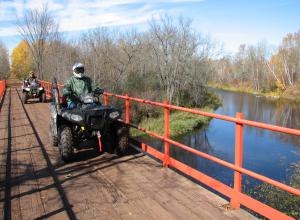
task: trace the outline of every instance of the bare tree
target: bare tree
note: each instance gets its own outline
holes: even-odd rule
[[[254,46],[249,46],[246,53],[247,53],[246,62],[246,69],[249,75],[249,77],[248,81],[252,82],[249,80],[252,79],[253,86],[255,90],[260,91],[265,87],[266,81],[266,76],[267,70],[265,65],[266,55],[266,48],[264,44],[260,43]]]
[[[160,81],[162,85],[166,92],[167,98],[171,103],[174,100],[176,89],[180,84],[180,75],[184,74],[186,70],[187,65],[187,61],[196,53],[197,46],[197,42],[193,35],[191,31],[191,22],[180,19],[177,26],[173,19],[166,15],[158,21],[152,19],[150,22],[150,44],[153,52],[153,56],[156,62],[156,71],[159,75]]]
[[[9,73],[10,70],[9,57],[8,51],[4,44],[1,41],[0,43],[0,79],[2,79],[6,77]]]
[[[88,71],[93,78],[100,83],[110,87],[110,90],[115,91],[121,91],[126,81],[130,74],[138,74],[140,66],[137,62],[146,55],[139,52],[143,46],[139,35],[135,30],[120,34],[106,28],[101,28],[90,31],[83,35],[79,42],[80,49],[82,58],[89,67]]]
[[[166,15],[159,20],[158,21],[153,19],[150,22],[150,42],[152,54],[155,61],[155,71],[159,76],[162,86],[166,92],[167,98],[170,102],[175,101],[179,104],[179,100],[182,95],[186,91],[186,87],[193,85],[193,87],[202,87],[206,81],[209,72],[208,63],[213,51],[213,44],[208,37],[203,37],[199,34],[198,34],[193,30],[191,21],[181,18],[176,20]]]
[[[44,77],[49,80],[50,78],[54,76],[56,77],[58,81],[62,82],[64,81],[71,76],[72,72],[72,67],[74,63],[79,61],[80,53],[76,46],[69,42],[65,42],[60,39],[58,39],[49,43],[48,42],[45,52],[45,58],[43,66]]]
[[[25,15],[23,19],[18,21],[19,32],[24,40],[25,40],[29,43],[34,63],[38,73],[43,80],[44,76],[44,64],[46,47],[48,46],[47,44],[55,39],[58,35],[58,25],[50,14],[46,4],[44,4],[41,10],[33,9],[28,11]]]
[[[266,65],[268,63],[268,59],[270,51],[268,44],[264,40],[254,45],[241,45],[238,51],[232,59],[224,57],[221,59],[219,59],[216,65],[216,70],[217,74],[213,74],[214,77],[212,81],[216,82],[220,84],[230,84],[239,87],[255,89],[257,91],[261,91],[270,90],[274,84],[273,78],[269,72],[270,66]]]

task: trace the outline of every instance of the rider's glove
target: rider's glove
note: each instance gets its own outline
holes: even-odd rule
[[[99,94],[103,94],[104,90],[98,87],[94,90],[94,94],[101,95]]]
[[[64,91],[63,92],[63,96],[70,96],[72,93],[72,91],[66,90]]]

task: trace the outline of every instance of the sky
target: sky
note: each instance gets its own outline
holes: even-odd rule
[[[25,13],[31,9],[39,9],[43,3],[47,2],[49,11],[58,22],[60,27],[60,31],[69,39],[75,39],[82,33],[90,29],[101,27],[110,27],[119,28],[123,30],[134,28],[138,30],[143,31],[147,29],[149,19],[159,17],[159,15],[166,14],[176,17],[182,16],[187,18],[192,19],[194,28],[198,31],[209,36],[216,41],[223,44],[225,53],[232,54],[236,52],[241,44],[255,44],[261,41],[267,41],[270,45],[278,46],[284,36],[288,33],[293,33],[300,30],[300,0],[46,0],[0,0],[0,40],[4,43],[11,53],[12,49],[19,43],[21,39],[16,28],[17,19],[21,20]]]

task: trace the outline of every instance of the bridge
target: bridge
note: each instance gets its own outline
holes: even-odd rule
[[[17,81],[10,81],[6,87],[6,81],[0,81],[0,166],[0,206],[2,219],[161,219],[257,219],[243,208],[270,219],[294,219],[289,216],[250,197],[242,192],[242,176],[247,175],[277,187],[290,193],[300,196],[299,190],[246,169],[242,167],[243,139],[243,126],[246,125],[300,136],[300,131],[247,120],[243,119],[242,114],[238,113],[236,118],[209,113],[158,102],[131,97],[127,95],[118,95],[105,92],[104,97],[104,104],[108,104],[111,97],[124,100],[125,116],[124,123],[163,141],[165,145],[164,151],[160,152],[145,144],[132,141],[131,145],[136,150],[122,158],[111,154],[98,155],[94,150],[85,150],[79,151],[75,160],[68,164],[62,163],[59,159],[58,149],[52,146],[49,140],[49,103],[34,103],[23,105],[20,97],[21,91]],[[236,124],[235,163],[232,164],[177,142],[169,137],[169,110],[178,110],[228,121]],[[196,155],[205,158],[234,170],[234,186],[230,187],[176,160],[169,155],[170,147],[179,147]],[[146,130],[130,123],[130,102],[136,102],[158,106],[164,108],[165,120],[165,134],[162,136]],[[51,84],[45,81],[41,82],[47,90],[47,96],[51,98]]]

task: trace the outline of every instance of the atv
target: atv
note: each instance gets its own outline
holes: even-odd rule
[[[22,89],[22,101],[25,105],[26,104],[28,99],[35,98],[39,98],[39,102],[46,102],[46,94],[44,88],[37,82],[36,81],[30,82],[28,80],[24,80],[23,82]]]
[[[76,108],[72,109],[68,109],[66,102],[61,102],[60,99],[56,79],[53,79],[52,84],[52,102],[50,105],[51,118],[50,129],[50,133],[53,145],[58,146],[61,159],[66,162],[71,160],[75,153],[75,149],[79,147],[79,143],[86,141],[93,140],[98,141],[98,149],[99,153],[105,151],[109,153],[115,153],[120,156],[125,154],[128,149],[128,140],[129,128],[117,119],[120,119],[122,114],[121,109],[113,106],[105,106],[100,103],[99,98],[103,91],[86,94],[80,97],[80,101]]]

